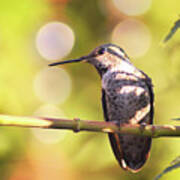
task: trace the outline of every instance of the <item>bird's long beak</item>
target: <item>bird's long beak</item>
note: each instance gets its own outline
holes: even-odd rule
[[[70,63],[82,62],[86,62],[88,59],[92,57],[92,55],[87,55],[89,56],[83,56],[77,59],[68,60],[64,61],[57,62],[49,64],[49,66],[53,66],[65,64]]]

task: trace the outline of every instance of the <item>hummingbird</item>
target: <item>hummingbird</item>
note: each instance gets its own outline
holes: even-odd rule
[[[86,62],[94,66],[101,78],[102,90],[102,104],[104,115],[105,121],[115,123],[119,127],[126,125],[144,125],[153,123],[153,100],[154,102],[153,86],[150,78],[142,71],[137,68],[131,63],[129,58],[123,49],[116,45],[112,44],[104,44],[96,48],[89,54],[76,59],[52,63],[48,66],[54,66],[69,63],[82,62]],[[122,168],[135,173],[139,171],[145,163],[148,158],[151,146],[151,138],[142,136],[132,135],[126,135],[115,133],[109,133],[108,135],[112,149],[117,160]]]

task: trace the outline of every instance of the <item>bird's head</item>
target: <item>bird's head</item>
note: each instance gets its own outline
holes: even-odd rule
[[[61,64],[80,62],[87,62],[93,65],[98,71],[101,76],[108,70],[116,67],[120,68],[122,64],[130,64],[129,58],[128,57],[124,50],[118,46],[113,44],[106,44],[99,46],[92,51],[91,53],[86,56],[83,56],[77,59],[62,61],[50,64],[48,65],[50,66],[63,65]]]

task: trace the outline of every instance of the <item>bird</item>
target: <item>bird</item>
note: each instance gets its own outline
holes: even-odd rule
[[[131,63],[130,59],[124,50],[120,47],[114,44],[108,43],[110,44],[104,44],[95,48],[92,52],[85,56],[75,59],[57,62],[49,64],[49,66],[53,66],[60,65],[68,63],[86,62],[94,66],[99,74],[101,79],[102,93],[102,105],[104,116],[105,121],[113,123],[119,127],[126,125],[146,125],[153,124],[154,108],[154,97],[152,81],[150,77],[142,71],[137,68]],[[151,147],[152,139],[151,137],[140,136],[136,135],[113,133],[109,133],[108,135],[113,152],[120,166],[125,170],[135,173],[141,170],[149,156]]]

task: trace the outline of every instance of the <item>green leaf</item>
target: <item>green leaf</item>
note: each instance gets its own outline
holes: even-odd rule
[[[158,180],[165,174],[171,171],[180,167],[180,156],[177,157],[177,158],[173,160],[170,164],[170,166],[169,166],[163,170],[163,172],[156,176],[154,180]]]
[[[180,27],[180,19],[178,19],[174,24],[174,25],[171,29],[167,36],[166,37],[163,42],[165,43],[166,42],[172,38],[176,32]]]
[[[174,164],[180,163],[180,156],[178,156],[177,158],[176,156],[176,160],[175,158],[170,164],[172,165],[176,165]]]
[[[179,121],[180,119],[180,118],[174,118],[171,120]]]

